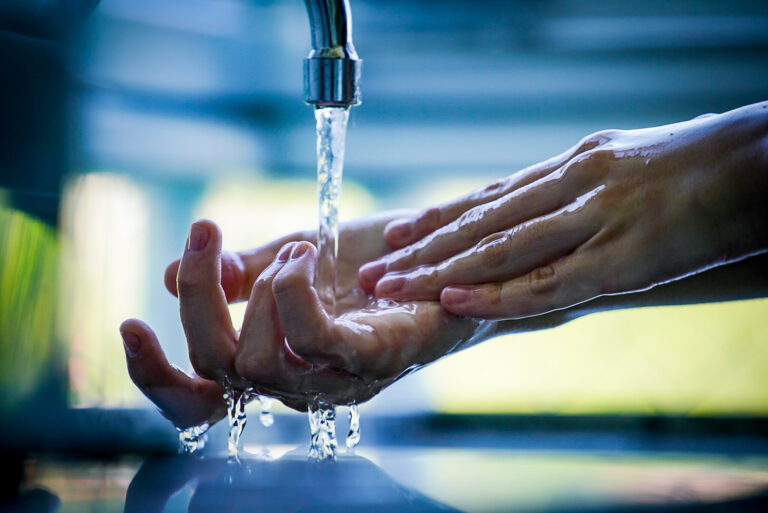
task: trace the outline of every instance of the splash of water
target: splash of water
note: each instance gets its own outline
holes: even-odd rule
[[[335,460],[337,444],[335,423],[336,417],[336,408],[330,405],[322,404],[308,407],[308,417],[311,437],[308,458],[318,461],[329,460]]]
[[[348,449],[354,449],[359,444],[360,438],[360,421],[358,408],[356,404],[352,404],[349,408],[349,430],[346,439],[345,444]]]
[[[176,427],[179,434],[179,454],[193,454],[203,449],[207,442],[207,432],[210,426],[208,422],[204,422],[202,424],[184,429]]]
[[[238,461],[239,444],[240,438],[247,421],[245,407],[252,392],[250,388],[242,392],[227,388],[224,393],[223,397],[227,405],[228,433],[228,457],[230,461]]]

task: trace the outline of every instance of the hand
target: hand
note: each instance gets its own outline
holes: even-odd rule
[[[439,300],[453,314],[491,319],[522,318],[569,307],[597,297],[641,290],[767,250],[768,241],[768,102],[721,114],[703,116],[690,121],[642,130],[598,132],[563,154],[447,204],[390,223],[385,230],[386,241],[396,251],[361,267],[359,278],[363,290],[374,291],[377,297],[401,300]]]
[[[139,340],[140,349],[132,352],[126,339],[129,372],[136,383],[177,425],[192,425],[191,419],[215,421],[223,415],[220,396],[226,383],[240,389],[254,387],[257,392],[279,398],[295,409],[305,409],[308,403],[345,404],[364,401],[415,367],[429,363],[471,339],[481,323],[448,315],[436,301],[405,302],[373,301],[357,284],[357,273],[361,263],[381,256],[388,250],[380,234],[393,215],[362,220],[342,227],[337,275],[337,317],[326,314],[313,287],[316,250],[310,242],[295,242],[315,239],[307,233],[294,234],[257,250],[241,253],[222,253],[219,228],[210,221],[198,221],[192,227],[187,247],[180,262],[173,262],[166,273],[166,285],[179,296],[181,316],[190,351],[190,359],[197,374],[191,378],[168,364],[151,330],[138,320],[126,321],[121,328],[125,338],[132,335]],[[249,300],[241,333],[233,328],[225,303],[244,299]],[[170,277],[177,273],[178,288]]]

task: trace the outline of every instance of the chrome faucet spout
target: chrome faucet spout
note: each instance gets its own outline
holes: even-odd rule
[[[362,61],[358,57],[352,41],[352,19],[348,0],[305,0],[312,36],[312,49],[309,55],[304,61],[304,90],[306,102],[317,107],[347,107],[359,104],[361,100],[359,87]]]

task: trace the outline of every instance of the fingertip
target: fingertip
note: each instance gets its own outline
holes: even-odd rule
[[[294,244],[289,257],[289,261],[297,261],[306,257],[313,256],[316,252],[316,248],[310,243],[305,241],[295,242]]]
[[[177,283],[177,279],[178,271],[181,260],[176,258],[171,264],[169,264],[165,270],[164,277],[164,283],[168,291],[173,295],[177,297],[178,296]]]
[[[147,345],[156,343],[156,336],[149,326],[141,320],[132,318],[125,321],[121,324],[119,329],[126,354],[129,358],[134,358],[140,355],[140,353]]]
[[[399,249],[405,246],[411,242],[413,231],[412,221],[408,219],[398,219],[392,221],[385,227],[383,236],[386,244],[392,249]]]
[[[367,292],[373,292],[379,279],[386,273],[387,265],[385,261],[374,261],[365,264],[358,269],[358,280],[361,286]]]
[[[130,318],[122,322],[119,329],[121,334],[125,332],[126,333],[128,332],[136,334],[140,336],[148,332],[152,333],[152,331],[146,323],[139,319],[135,318]]]
[[[464,287],[446,287],[441,291],[440,298],[441,303],[445,306],[458,306],[464,304],[469,301],[472,295],[472,290]]]
[[[212,247],[216,248],[220,247],[222,238],[221,230],[216,223],[209,219],[202,218],[192,223],[187,241],[186,250],[192,252],[201,251]]]
[[[279,295],[286,293],[290,294],[300,290],[306,289],[311,287],[313,282],[315,266],[315,258],[309,258],[315,254],[315,250],[314,246],[308,243],[296,242],[285,246],[278,255],[276,263],[281,265],[274,278],[272,284],[272,289],[274,294]]]
[[[275,258],[272,263],[286,263],[290,258],[291,253],[296,244],[295,242],[289,242],[284,244],[276,254]]]

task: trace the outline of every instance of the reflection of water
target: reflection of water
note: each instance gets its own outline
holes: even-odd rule
[[[164,510],[170,497],[188,485],[195,487],[187,508],[188,512],[240,513],[249,511],[270,512],[300,511],[337,512],[409,512],[458,511],[397,483],[371,461],[358,456],[341,456],[334,462],[309,462],[303,454],[289,454],[275,461],[270,461],[242,458],[239,464],[228,464],[226,459],[203,459],[188,457],[151,458],[145,461],[133,478],[126,494],[125,513],[158,513]]]
[[[285,445],[262,447],[260,456],[247,452],[241,456],[241,463],[227,464],[225,444],[220,440],[220,450],[208,447],[201,458],[184,456],[149,459],[141,463],[132,457],[106,460],[62,459],[40,454],[23,462],[27,477],[13,502],[26,508],[9,510],[37,513],[47,512],[60,501],[59,512],[81,511],[104,512],[123,509],[119,501],[126,496],[125,511],[166,512],[170,513],[212,511],[216,513],[262,511],[450,511],[463,510],[484,513],[514,510],[539,513],[599,511],[702,511],[768,511],[768,452],[735,457],[712,453],[690,454],[647,451],[559,450],[550,445],[548,449],[471,448],[374,446],[361,448],[362,458],[341,454],[335,463],[307,461],[303,450]],[[4,456],[4,468],[12,470],[15,462]],[[7,512],[8,503],[0,500],[0,511]],[[508,441],[514,443],[520,440],[520,434],[513,434]],[[438,430],[427,430],[434,439],[441,436]],[[470,441],[481,443],[480,435],[475,434]]]

